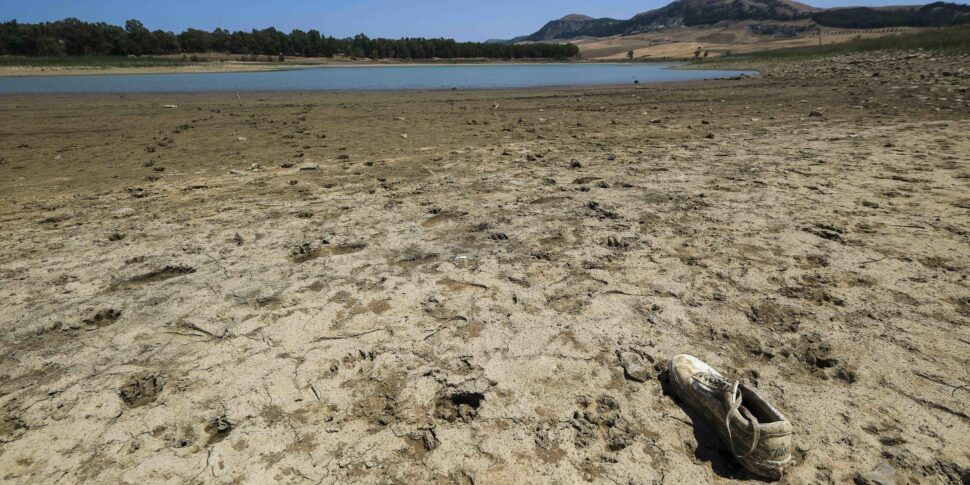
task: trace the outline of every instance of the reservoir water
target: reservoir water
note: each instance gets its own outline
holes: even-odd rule
[[[621,64],[599,63],[558,64],[411,65],[381,66],[325,67],[258,72],[56,76],[0,77],[0,94],[30,93],[123,93],[237,91],[324,91],[474,89],[589,85],[668,82],[734,77],[751,71],[695,70],[669,69],[675,65],[664,63],[635,63]]]

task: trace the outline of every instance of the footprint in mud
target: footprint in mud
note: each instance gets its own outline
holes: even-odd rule
[[[747,313],[748,320],[753,323],[766,326],[783,331],[798,331],[800,325],[798,312],[793,308],[776,304],[770,301],[766,301],[755,305],[752,305]]]
[[[548,196],[546,197],[541,197],[533,200],[528,204],[534,205],[538,205],[551,204],[563,201],[569,200],[572,198],[561,196]]]
[[[779,292],[782,296],[793,299],[800,299],[809,301],[817,304],[830,303],[836,306],[844,306],[845,300],[833,295],[827,291],[820,285],[805,285],[803,286],[792,286],[780,288]]]
[[[803,228],[804,231],[814,235],[823,239],[844,243],[845,243],[844,236],[846,231],[839,227],[829,224],[815,224],[817,225],[808,226]]]
[[[970,295],[962,298],[954,298],[950,300],[954,305],[956,312],[964,316],[965,317],[970,318]]]
[[[439,259],[438,253],[426,252],[416,249],[407,250],[397,259],[391,264],[406,269],[412,269],[425,264],[431,263]]]
[[[135,376],[119,389],[118,394],[128,407],[135,408],[147,405],[155,401],[159,393],[163,390],[164,384],[164,379],[154,374],[145,374],[143,375]]]
[[[187,266],[177,265],[179,266],[165,266],[164,268],[140,275],[134,277],[122,282],[113,285],[111,289],[115,290],[135,288],[146,285],[160,282],[174,278],[197,272],[195,268]]]
[[[290,256],[292,261],[296,263],[302,263],[323,257],[346,255],[359,252],[366,248],[367,244],[363,243],[345,244],[332,246],[328,245],[319,246],[311,243],[305,243],[291,250]]]
[[[440,397],[435,405],[435,417],[453,423],[459,421],[466,423],[470,422],[478,416],[478,411],[485,399],[484,393],[476,392],[459,392],[444,396]]]
[[[457,292],[464,291],[487,291],[488,287],[484,285],[459,281],[448,278],[443,278],[445,279],[438,280],[437,284],[443,286],[448,290]]]
[[[945,258],[933,256],[934,257],[919,258],[918,261],[925,267],[929,269],[940,269],[952,272],[957,272],[962,270],[963,268]]]
[[[851,384],[859,380],[859,375],[855,367],[845,361],[833,355],[833,351],[830,345],[823,341],[820,334],[813,332],[799,336],[800,340],[795,342],[794,354],[804,365],[809,372],[821,379],[826,380],[835,377]],[[786,349],[783,353],[792,352]]]
[[[815,269],[828,267],[830,263],[825,255],[812,254],[804,256],[796,256],[795,259],[799,262],[799,266],[803,269]]]
[[[93,315],[82,320],[82,323],[88,325],[92,325],[100,328],[111,324],[118,320],[121,316],[121,311],[110,308],[108,309],[100,310]]]

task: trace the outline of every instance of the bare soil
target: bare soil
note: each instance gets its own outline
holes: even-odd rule
[[[14,483],[396,483],[716,483],[753,481],[707,428],[664,393],[659,371],[674,354],[691,353],[755,387],[789,416],[797,433],[789,483],[844,483],[887,462],[901,483],[967,483],[970,477],[970,79],[966,58],[873,54],[763,67],[763,77],[663,85],[531,90],[374,93],[9,96],[0,99],[0,479]]]
[[[628,52],[633,51],[636,59],[691,59],[699,48],[710,57],[718,57],[730,52],[735,54],[796,47],[814,46],[819,44],[818,31],[819,27],[807,20],[787,22],[743,21],[704,26],[679,27],[645,33],[599,38],[587,38],[570,40],[580,48],[583,58],[605,61],[617,61],[627,59]],[[855,40],[911,33],[921,29],[908,27],[880,29],[847,29],[822,27],[822,43],[826,45],[849,42]],[[809,28],[803,32],[787,37],[752,33],[751,27],[755,24]]]

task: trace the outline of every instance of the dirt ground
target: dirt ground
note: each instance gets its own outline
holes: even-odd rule
[[[970,472],[970,76],[967,58],[876,54],[764,67],[764,77],[648,86],[413,93],[124,95],[0,96],[0,479],[12,483],[722,483],[751,480],[708,430],[665,393],[657,371],[676,353],[692,353],[754,386],[789,416],[797,433],[789,483],[844,483],[887,462],[901,483],[968,483]]]
[[[718,57],[728,52],[736,54],[768,50],[818,45],[818,26],[807,20],[790,22],[772,22],[752,21],[734,22],[705,26],[680,27],[644,33],[600,38],[585,38],[570,40],[580,48],[583,58],[604,61],[620,61],[626,59],[631,50],[637,59],[692,59],[698,47],[712,57]],[[828,45],[864,39],[916,32],[918,28],[901,27],[889,29],[849,29],[822,28],[822,43]],[[807,29],[793,37],[778,37],[771,35],[759,35],[751,31],[752,25],[768,25],[802,27]]]

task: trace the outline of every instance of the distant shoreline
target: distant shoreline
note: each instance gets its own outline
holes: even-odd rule
[[[289,62],[254,62],[232,61],[214,61],[161,66],[115,66],[94,64],[84,65],[47,66],[43,65],[16,65],[0,66],[0,77],[63,76],[86,76],[132,74],[224,73],[283,71],[313,68],[342,67],[378,67],[460,65],[517,65],[603,63],[602,61],[537,59],[508,61],[504,60],[455,59],[419,61],[385,60],[351,61],[311,59],[297,59]]]

